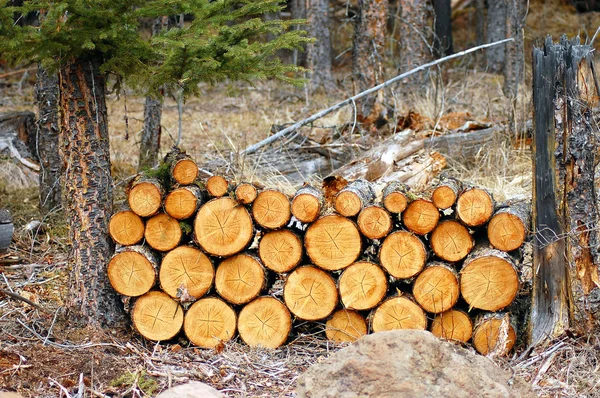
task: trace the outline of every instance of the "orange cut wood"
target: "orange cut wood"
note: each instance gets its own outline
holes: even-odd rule
[[[340,214],[347,217],[351,217],[355,216],[366,206],[374,201],[375,197],[374,191],[370,183],[366,180],[358,179],[349,184],[336,195],[334,203],[335,210]]]
[[[243,308],[240,312],[238,318],[238,331],[241,338],[248,346],[255,347],[276,348],[284,344],[288,337],[292,326],[292,321],[290,313],[286,306],[280,301],[273,297],[267,296],[263,296],[254,300]]]
[[[432,194],[432,201],[435,206],[443,210],[452,207],[455,203],[462,189],[462,184],[458,180],[451,178],[442,178],[442,180],[434,190]]]
[[[338,343],[347,342],[352,342],[367,334],[367,323],[364,317],[355,311],[342,309],[335,312],[326,322],[325,331],[327,339]]]
[[[467,228],[457,221],[451,220],[447,220],[439,223],[433,231],[430,238],[430,245],[434,253],[441,259],[451,262],[456,262],[465,258],[471,251],[474,245],[474,241]]]
[[[483,225],[489,221],[493,214],[494,210],[494,201],[490,194],[484,190],[479,188],[471,188],[462,192],[457,201],[456,208],[457,218],[466,225],[471,227],[475,227]]]
[[[257,198],[258,192],[255,186],[249,183],[241,183],[236,187],[235,194],[236,199],[239,203],[244,204],[250,204]]]
[[[258,253],[264,265],[268,268],[278,273],[285,273],[290,271],[298,265],[301,261],[303,253],[303,245],[301,239],[290,230],[283,229],[269,232],[262,237],[259,243]]]
[[[156,281],[156,269],[157,265],[156,260],[152,254],[147,249],[142,246],[130,246],[117,252],[111,259],[108,264],[107,269],[108,278],[113,288],[119,293],[126,296],[135,297],[145,294],[153,287]]]
[[[158,251],[168,251],[173,249],[180,243],[182,236],[182,232],[179,221],[168,215],[163,213],[161,213],[147,220],[144,236],[147,244]]]
[[[169,340],[176,336],[183,326],[184,314],[182,307],[166,293],[155,291],[150,291],[136,300],[131,312],[132,322],[136,330],[144,337],[150,340],[157,341]]]
[[[356,262],[345,269],[339,279],[338,284],[341,304],[342,303],[346,309],[367,310],[377,306],[385,296],[387,292],[387,277],[384,271],[378,265],[368,262]]]
[[[517,204],[499,209],[494,215],[490,221],[487,228],[487,234],[491,245],[497,249],[509,252],[517,249],[525,242],[530,221],[530,209],[528,204],[524,203],[517,203]]]
[[[390,214],[384,208],[374,205],[363,208],[359,214],[357,221],[358,226],[363,235],[370,239],[380,239],[388,235],[392,228],[392,220]]]
[[[198,176],[199,171],[196,163],[191,159],[191,158],[188,157],[175,161],[171,168],[171,174],[174,180],[179,184],[183,185],[187,185],[191,184],[195,181]]]
[[[221,262],[217,269],[215,280],[215,288],[218,294],[230,303],[238,305],[247,303],[258,296],[264,288],[266,283],[266,277],[264,269],[257,259],[246,254],[239,254],[228,258]]]
[[[259,193],[252,206],[252,213],[255,221],[262,227],[270,229],[276,229],[285,226],[291,217],[291,208],[289,200],[287,196],[279,191],[271,190],[266,190]]]
[[[408,194],[409,188],[405,184],[394,181],[388,183],[384,189],[382,194],[383,202],[384,207],[391,213],[402,213],[406,208],[409,202]]]
[[[383,268],[391,275],[396,278],[403,279],[412,277],[419,273],[423,268],[427,259],[427,252],[424,243],[416,236],[410,232],[404,231],[396,231],[389,235],[384,241],[381,247],[379,255],[380,262]]]
[[[323,202],[323,194],[318,190],[312,186],[306,185],[297,191],[291,203],[291,212],[300,222],[309,223],[315,221],[320,214]]]
[[[507,355],[512,349],[516,341],[516,331],[512,325],[508,314],[500,313],[495,314],[487,314],[477,319],[475,323],[475,328],[473,332],[473,344],[475,348],[480,354],[485,355],[493,354],[497,356]]]
[[[237,319],[235,311],[225,302],[217,298],[210,297],[196,301],[188,310],[185,315],[184,326],[184,332],[192,344],[204,348],[214,348],[227,341],[231,340],[236,333]]]
[[[344,268],[353,263],[361,253],[362,241],[360,234],[355,224],[346,218],[338,215],[330,215],[321,218],[310,225],[307,230],[304,243],[306,251],[312,262],[314,264],[326,270],[339,270]]]
[[[384,331],[402,329],[412,329],[425,330],[427,327],[427,318],[425,313],[420,307],[407,297],[403,296],[389,298],[380,305],[380,306],[373,310],[371,317],[371,329],[373,333]]]
[[[417,199],[409,204],[405,211],[402,214],[402,221],[407,229],[419,235],[424,235],[432,231],[436,226],[440,217],[438,208],[434,206],[432,202],[422,199]]]
[[[172,217],[179,220],[183,220],[193,216],[200,205],[201,201],[201,193],[199,188],[195,186],[187,186],[172,190],[165,198],[164,203],[165,212]]]
[[[203,296],[208,292],[212,285],[215,273],[213,265],[211,261],[206,255],[196,248],[189,246],[180,246],[167,253],[162,260],[159,277],[162,290],[174,298],[178,298],[187,301],[197,299]]]
[[[128,202],[129,206],[133,212],[142,217],[149,217],[154,215],[159,212],[162,204],[163,190],[158,181],[151,179],[141,179],[140,181],[135,183],[128,193]]]
[[[436,313],[440,313],[448,310],[455,305],[459,297],[459,286],[458,277],[455,271],[450,267],[442,263],[436,262],[428,265],[417,277],[413,286],[413,295],[418,304],[427,312]]]
[[[122,211],[113,215],[109,223],[109,233],[112,239],[117,243],[125,246],[134,245],[141,241],[144,235],[145,226],[143,220],[138,215],[131,211]]]
[[[468,315],[462,311],[453,309],[437,315],[432,322],[431,331],[435,336],[446,340],[457,341],[465,343],[471,339],[473,328],[472,322]]]
[[[209,178],[206,183],[206,188],[209,194],[214,197],[220,197],[224,196],[227,192],[228,188],[228,183],[226,179],[220,176],[216,175]]]
[[[338,301],[338,293],[337,288],[333,279],[329,274],[315,267],[309,266],[302,266],[290,273],[285,283],[283,292],[285,304],[293,314],[302,319],[313,321],[323,319],[327,317],[332,313],[336,306]]]

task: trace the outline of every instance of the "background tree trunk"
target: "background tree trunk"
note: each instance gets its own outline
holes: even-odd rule
[[[106,327],[115,326],[125,319],[117,296],[109,283],[106,272],[106,267],[114,250],[108,234],[108,224],[111,214],[113,197],[106,104],[105,100],[106,90],[104,77],[99,73],[99,63],[97,59],[80,59],[66,61],[59,70],[61,121],[61,128],[59,136],[60,152],[65,172],[65,207],[72,249],[69,305],[74,314],[80,316],[89,324]]]
[[[524,52],[523,35],[524,21],[526,13],[526,5],[524,1],[520,0],[508,0],[508,6],[506,11],[507,17],[506,21],[507,37],[513,37],[516,41],[506,44],[505,49],[506,53],[504,69],[504,74],[505,78],[503,90],[506,97],[510,99],[516,99],[518,92],[518,86],[522,83],[524,66]]]
[[[289,0],[289,6],[291,11],[291,15],[292,19],[305,19],[307,16],[307,11],[306,4],[308,0]],[[293,63],[298,66],[306,66],[306,53],[298,50],[294,49],[292,54],[293,58]],[[305,26],[295,26],[294,29],[297,30],[302,30],[306,28]]]
[[[310,3],[307,9],[307,15],[309,36],[316,38],[316,42],[308,44],[307,49],[307,66],[312,71],[310,81],[310,90],[314,91],[319,88],[327,90],[331,89],[335,86],[332,71],[332,48],[329,27],[330,23],[329,14],[329,0],[306,0]]]
[[[355,81],[355,91],[360,92],[384,82],[383,60],[387,21],[387,1],[377,0],[358,0],[358,12],[356,19],[353,47],[353,73]],[[385,90],[380,90],[377,95],[363,99],[358,105],[358,113],[365,124],[385,124],[387,116],[383,95]]]
[[[487,42],[489,43],[504,39],[506,38],[506,26],[507,4],[508,0],[496,0],[492,1],[488,1],[487,28]],[[487,49],[487,55],[488,71],[495,73],[500,73],[503,71],[505,62],[505,46],[496,46],[491,48]]]
[[[435,55],[438,57],[454,54],[453,46],[452,31],[451,4],[451,0],[433,0],[433,4],[435,17],[435,25],[434,29],[435,33],[434,38],[434,47]]]
[[[485,0],[476,0],[475,8],[475,32],[476,38],[475,38],[477,46],[484,44],[486,35],[485,26]]]
[[[61,188],[60,184],[61,166],[58,143],[59,131],[59,110],[58,106],[59,94],[59,87],[58,76],[55,74],[50,74],[40,65],[37,72],[37,79],[35,89],[38,108],[37,134],[36,147],[41,169],[39,174],[40,194],[40,209],[46,211],[50,211],[61,205]]]
[[[400,67],[401,71],[407,71],[430,61],[432,56],[430,48],[431,40],[431,30],[427,24],[427,17],[429,10],[429,0],[400,0],[401,6],[400,45],[400,54],[401,60]],[[410,77],[404,84],[414,92],[422,91],[426,85],[427,79],[427,72],[421,72]]]

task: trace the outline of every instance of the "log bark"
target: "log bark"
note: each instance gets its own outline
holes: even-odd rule
[[[307,230],[304,241],[305,249],[312,263],[326,270],[334,271],[342,269],[350,265],[357,259],[361,252],[362,246],[362,241],[361,236],[357,227],[352,221],[344,217],[337,215],[330,215],[321,218],[310,225]]]
[[[159,275],[161,289],[171,297],[183,303],[193,301],[203,296],[209,291],[212,286],[215,275],[214,267],[210,258],[196,248],[191,246],[180,246],[166,253],[162,260]]]
[[[309,36],[317,38],[315,42],[307,44],[306,56],[307,62],[307,68],[311,70],[310,76],[309,87],[310,91],[313,92],[318,90],[327,91],[335,87],[335,83],[332,72],[332,48],[329,29],[330,24],[329,15],[329,0],[307,0],[307,5],[306,9],[307,13],[306,18],[308,23],[307,27]]]
[[[10,246],[13,237],[14,229],[12,218],[9,211],[5,209],[0,209],[0,252],[5,251]]]
[[[71,294],[69,305],[73,312],[81,314],[90,324],[100,325],[104,327],[115,326],[124,321],[121,305],[106,276],[106,265],[112,254],[113,249],[108,233],[108,222],[112,213],[113,183],[111,175],[107,116],[105,79],[99,70],[100,60],[79,58],[65,61],[59,70],[61,125],[59,136],[60,151],[62,163],[67,166],[64,173],[65,183],[65,209],[70,231],[72,271],[69,290]]]
[[[245,304],[259,296],[266,286],[266,274],[264,268],[256,257],[245,254],[239,254],[228,258],[221,262],[217,269],[215,277],[215,289],[219,295],[232,304],[237,305]]]
[[[131,297],[136,297],[147,293],[155,285],[157,278],[158,261],[148,248],[140,245],[121,248],[110,260],[107,267],[107,272],[108,278],[113,288],[120,294]]]
[[[466,343],[470,340],[473,332],[473,323],[467,314],[459,310],[453,309],[436,315],[432,323],[431,329],[432,334],[439,338],[457,342]]]
[[[293,314],[299,318],[304,320],[313,321],[324,319],[331,315],[338,303],[338,291],[334,280],[329,274],[318,268],[311,266],[303,266],[296,269],[288,275],[284,287],[283,297],[286,305]]]
[[[355,341],[362,336],[367,335],[367,323],[364,317],[355,311],[342,309],[337,311],[326,321],[325,332],[327,339],[338,343]]]
[[[209,297],[197,301],[189,308],[185,315],[183,330],[191,343],[202,348],[214,348],[232,339],[236,332],[237,326],[237,317],[235,312],[230,305],[215,297]]]
[[[344,270],[339,278],[338,285],[340,297],[340,301],[346,309],[355,310],[369,310],[375,307],[382,301],[386,294],[388,286],[387,281],[387,276],[381,267],[373,263],[361,261],[353,264]]]
[[[451,0],[432,0],[435,18],[433,47],[436,55],[438,57],[454,54],[453,46],[452,29],[452,19]]]
[[[39,160],[40,166],[39,182],[40,186],[40,209],[47,212],[59,207],[61,203],[61,189],[60,178],[62,170],[59,153],[59,84],[58,75],[49,73],[40,65],[37,70],[37,77],[35,89],[38,111],[36,148],[35,153]]]
[[[334,203],[335,210],[340,214],[346,217],[351,217],[355,216],[365,207],[373,202],[375,198],[375,193],[370,183],[366,180],[358,179],[349,184],[339,192],[336,196]]]
[[[240,311],[238,319],[238,329],[240,337],[245,343],[251,347],[255,347],[276,348],[284,344],[288,337],[292,326],[292,321],[290,313],[287,307],[280,301],[273,297],[268,296],[264,296],[256,299],[247,305]]]
[[[144,337],[149,340],[156,341],[170,340],[178,334],[183,326],[184,316],[184,312],[181,306],[167,294],[159,291],[151,291],[142,296],[135,301],[132,309],[131,316],[134,328]]]

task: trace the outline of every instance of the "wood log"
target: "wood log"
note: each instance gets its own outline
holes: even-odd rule
[[[160,284],[163,291],[182,302],[193,301],[205,295],[211,288],[215,274],[214,267],[210,259],[198,249],[191,246],[179,246],[166,254],[162,261],[159,276]]]
[[[359,179],[349,184],[336,195],[334,203],[335,210],[340,214],[347,217],[351,217],[355,216],[365,207],[373,202],[375,198],[375,193],[370,183],[365,180]]]
[[[403,279],[410,278],[418,274],[424,268],[427,258],[427,251],[424,243],[416,236],[410,232],[404,231],[396,231],[389,235],[384,241],[381,246],[379,254],[379,259],[382,266],[392,276],[399,279]]]
[[[148,219],[145,230],[144,235],[146,243],[154,249],[160,251],[169,251],[178,246],[181,241],[183,235],[181,227],[178,220],[164,213],[160,213]]]
[[[196,179],[198,177],[199,171],[197,164],[192,158],[184,152],[177,149],[172,151],[168,154],[170,165],[170,173],[173,181],[178,184],[183,185],[191,185]]]
[[[495,204],[492,195],[483,189],[474,187],[464,190],[460,195],[456,204],[456,210],[457,218],[466,225],[470,227],[477,227],[486,224],[490,219],[494,212]]]
[[[433,231],[430,237],[430,246],[436,255],[443,260],[450,262],[456,262],[462,260],[470,253],[474,246],[474,240],[467,228],[457,221],[451,220],[447,220],[439,223]]]
[[[464,261],[460,275],[460,289],[463,297],[470,307],[490,311],[498,311],[511,304],[516,296],[519,286],[519,282],[517,270],[513,260],[506,252],[484,246],[475,249]]]
[[[431,330],[432,334],[439,338],[466,343],[470,340],[473,332],[473,324],[469,316],[463,311],[452,309],[437,315],[432,322]]]
[[[346,309],[363,310],[368,310],[377,306],[386,295],[388,286],[386,273],[377,265],[370,262],[356,262],[344,270],[339,279],[338,283],[340,300]]]
[[[338,343],[349,342],[353,342],[359,338],[367,334],[367,323],[364,317],[355,311],[342,309],[335,312],[327,321],[325,327],[325,332],[327,339]]]
[[[456,304],[460,294],[458,276],[456,272],[449,266],[440,262],[435,262],[427,265],[425,269],[417,276],[413,286],[413,296],[417,302],[425,311],[436,314],[449,310]]]
[[[435,206],[439,209],[444,210],[452,207],[457,201],[458,197],[462,190],[462,186],[461,182],[453,178],[446,177],[441,179],[440,183],[437,185],[432,194],[432,201]]]
[[[234,199],[226,197],[214,199],[208,202],[201,207],[196,216],[194,223],[194,239],[205,252],[215,256],[226,257],[238,253],[248,246],[254,234],[252,219],[246,209],[238,204]]]
[[[131,183],[127,193],[129,206],[133,212],[142,217],[149,217],[158,213],[161,207],[164,194],[164,189],[158,180],[151,178],[146,178],[140,176]]]
[[[36,115],[32,112],[25,111],[21,112],[6,112],[0,113],[0,140],[6,140],[18,153],[20,158],[28,158],[37,160],[36,120]]]
[[[14,232],[14,228],[11,213],[6,209],[0,209],[0,251],[6,250],[11,244]]]
[[[254,257],[247,254],[238,254],[224,260],[217,268],[215,280],[215,288],[218,294],[230,303],[237,305],[245,304],[256,298],[264,289],[266,285],[266,276],[265,271],[261,263]]]
[[[303,252],[303,245],[301,240],[296,234],[289,230],[284,229],[269,232],[263,235],[259,243],[258,254],[263,264],[268,268],[278,273],[287,273],[301,263]]]
[[[450,159],[467,164],[475,163],[480,158],[482,153],[495,145],[501,144],[506,138],[503,133],[503,129],[498,126],[495,126],[490,128],[462,133],[455,133],[436,136],[425,139],[423,147],[429,150],[435,150]]]
[[[321,320],[328,317],[336,307],[338,302],[338,291],[335,283],[332,277],[327,273],[313,266],[303,266],[296,269],[289,274],[284,286],[284,290],[283,295],[285,303],[291,312],[300,319],[311,321]]]
[[[357,227],[353,222],[346,218],[338,215],[331,215],[322,217],[310,225],[306,231],[304,243],[306,251],[312,263],[326,270],[339,270],[344,268],[355,262],[362,250],[362,241],[361,236]]]
[[[509,252],[518,249],[525,242],[530,225],[530,207],[528,203],[520,202],[507,207],[503,207],[496,211],[489,223],[487,229],[488,240],[493,247],[497,249]]]
[[[290,313],[287,307],[280,301],[274,297],[264,296],[254,300],[243,308],[240,312],[238,318],[238,331],[241,338],[245,343],[251,347],[255,347],[276,348],[284,344],[288,337],[292,326],[292,321]]]
[[[183,326],[184,314],[182,307],[166,293],[158,291],[150,291],[136,300],[133,306],[131,314],[132,322],[135,329],[144,337],[149,340],[156,341],[170,340],[177,335]]]
[[[312,186],[306,184],[296,192],[291,204],[291,212],[298,220],[305,223],[309,223],[315,221],[319,215],[324,202],[324,197],[322,192]]]
[[[402,214],[402,220],[406,228],[412,232],[419,235],[424,235],[432,231],[438,223],[440,215],[437,207],[433,205],[433,203],[424,199],[417,199],[410,203]]]
[[[237,201],[241,204],[247,205],[252,203],[256,198],[258,194],[257,188],[253,185],[249,183],[240,183],[236,188],[234,193]]]
[[[221,176],[216,175],[209,178],[206,183],[206,188],[210,196],[215,197],[221,197],[225,195],[228,191],[229,185],[227,180]]]
[[[427,326],[427,318],[425,313],[421,307],[415,303],[409,298],[405,296],[392,297],[386,300],[375,309],[372,312],[370,316],[371,330],[374,333],[383,331],[403,329],[411,329],[426,330]]]
[[[359,214],[357,221],[357,225],[364,236],[370,239],[381,239],[388,235],[392,229],[393,224],[390,214],[384,208],[377,205],[372,205],[363,208]]]
[[[383,190],[382,197],[382,201],[385,208],[391,213],[397,214],[401,213],[405,210],[407,206],[410,201],[409,191],[409,187],[405,184],[396,181],[392,181],[387,184]]]
[[[192,185],[188,186],[184,186],[174,189],[165,197],[164,204],[164,209],[167,214],[176,219],[181,220],[187,219],[193,216],[201,205],[202,199],[202,194],[199,187]]]
[[[145,246],[130,246],[119,249],[110,260],[107,266],[107,273],[111,286],[120,294],[131,297],[135,297],[140,296],[148,292],[156,284],[158,263],[154,255]]]
[[[215,348],[224,342],[231,340],[236,333],[237,319],[235,311],[224,301],[214,297],[208,297],[197,301],[189,308],[185,315],[183,330],[191,343],[202,348]]]
[[[475,327],[473,333],[473,345],[478,352],[483,355],[503,356],[509,353],[513,347],[516,341],[516,330],[512,324],[509,313],[490,313],[479,317],[475,322]]]
[[[264,190],[258,194],[258,195],[252,206],[252,215],[257,224],[268,229],[277,229],[285,226],[291,217],[291,209],[290,202],[287,196],[281,192],[274,190]]]
[[[109,233],[112,239],[117,243],[124,246],[134,245],[140,242],[144,236],[145,226],[143,220],[138,215],[131,211],[121,211],[112,216],[109,223]]]

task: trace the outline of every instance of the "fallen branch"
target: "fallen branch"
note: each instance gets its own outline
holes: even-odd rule
[[[24,73],[34,71],[38,68],[25,68],[27,69],[22,69],[5,73],[4,74],[0,74],[0,79],[6,78],[7,77]]]
[[[3,294],[12,298],[18,300],[22,301],[29,305],[34,307],[47,314],[51,313],[46,309],[38,304],[22,296],[12,292],[8,290],[2,289],[0,287],[0,294]]]
[[[371,88],[345,100],[331,107],[321,111],[280,131],[277,133],[257,143],[246,148],[242,154],[251,154],[255,152],[259,149],[274,142],[287,134],[296,130],[301,127],[321,118],[328,114],[382,89],[407,77],[436,65],[440,64],[453,59],[458,58],[473,52],[509,42],[515,40],[512,38],[502,40],[474,47],[464,51],[445,57],[436,60],[420,66],[393,78],[377,86]]]

